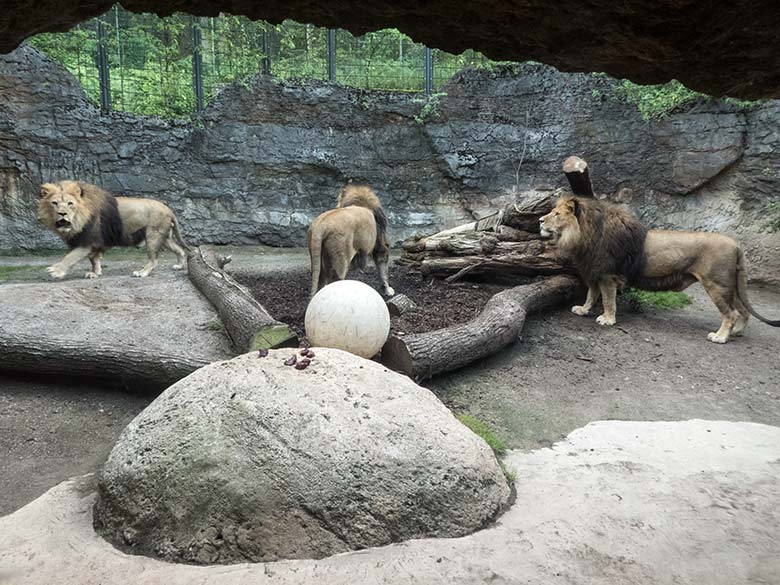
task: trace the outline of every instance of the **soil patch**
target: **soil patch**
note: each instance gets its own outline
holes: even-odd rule
[[[467,322],[479,314],[491,297],[508,287],[500,285],[468,282],[448,284],[440,280],[423,279],[419,274],[411,274],[401,267],[393,266],[390,270],[390,283],[397,293],[403,293],[416,303],[417,307],[398,317],[391,318],[392,332],[415,333],[426,332]],[[252,293],[275,318],[291,326],[300,335],[304,335],[304,317],[309,298],[310,275],[307,270],[263,275],[241,272],[234,273],[235,278],[250,289]],[[370,270],[364,273],[351,272],[349,278],[377,287],[378,279],[374,271]]]

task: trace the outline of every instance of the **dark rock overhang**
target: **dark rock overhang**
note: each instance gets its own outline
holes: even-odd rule
[[[223,11],[277,23],[288,18],[321,26],[342,28],[358,34],[383,28],[397,28],[423,44],[455,53],[472,48],[495,60],[540,61],[566,71],[600,71],[640,83],[661,83],[676,78],[693,89],[714,95],[726,95],[745,99],[780,98],[780,4],[774,0],[738,0],[730,3],[717,0],[602,0],[425,0],[394,0],[335,0],[328,3],[302,0],[126,0],[121,3],[128,11],[157,13],[163,17],[177,11],[212,17]],[[61,31],[110,9],[113,0],[9,0],[0,14],[0,52],[8,53],[29,36],[46,31]]]

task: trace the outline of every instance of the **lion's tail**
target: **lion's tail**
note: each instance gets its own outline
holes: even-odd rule
[[[190,247],[185,241],[181,232],[179,223],[177,219],[174,214],[171,223],[171,230],[175,240],[181,246],[190,253],[191,249]]]
[[[317,293],[319,284],[321,269],[321,254],[323,236],[320,229],[316,234],[311,229],[308,234],[308,242],[311,264],[311,289],[310,294],[312,297]]]
[[[780,327],[780,320],[771,320],[767,319],[756,312],[751,305],[748,299],[747,290],[747,276],[744,259],[744,255],[741,249],[738,250],[737,273],[737,293],[742,303],[754,317],[767,324],[774,327]]]
[[[375,245],[371,255],[375,256],[384,254],[388,245],[387,242],[387,232],[388,224],[387,217],[382,208],[378,206],[372,209],[376,225],[376,236]]]

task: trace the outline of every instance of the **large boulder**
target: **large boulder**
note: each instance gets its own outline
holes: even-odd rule
[[[178,562],[217,563],[324,557],[335,553],[421,537],[455,537],[473,532],[492,520],[506,504],[510,491],[501,469],[488,445],[462,425],[429,391],[375,363],[338,350],[318,349],[309,367],[301,370],[283,364],[292,350],[271,351],[266,358],[253,353],[203,367],[164,392],[125,429],[102,471],[94,516],[96,530],[122,549]]]

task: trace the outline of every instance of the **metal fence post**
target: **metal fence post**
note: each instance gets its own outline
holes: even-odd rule
[[[425,47],[424,54],[424,89],[426,98],[433,93],[433,58],[432,49],[428,47]]]
[[[327,77],[329,82],[336,82],[336,29],[327,29]]]
[[[107,47],[104,25],[102,18],[97,18],[97,62],[99,77],[100,101],[101,111],[105,114],[110,112],[111,108],[110,81],[108,60]]]
[[[263,56],[261,64],[262,68],[262,73],[265,75],[271,75],[271,62],[270,58],[268,37],[267,28],[266,24],[261,34],[261,38],[262,50]]]
[[[195,109],[196,113],[200,113],[204,107],[203,69],[202,52],[202,32],[198,23],[193,19],[191,23],[192,31],[193,55],[192,59],[193,73],[193,87],[195,98]]]

